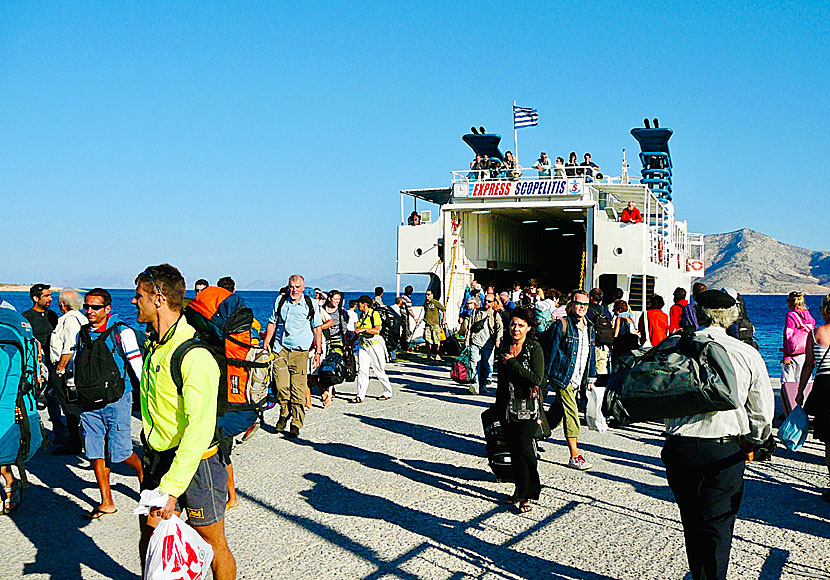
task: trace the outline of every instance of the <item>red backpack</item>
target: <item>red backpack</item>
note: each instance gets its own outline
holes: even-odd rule
[[[239,296],[219,287],[209,286],[200,292],[185,308],[184,314],[187,321],[196,331],[196,336],[183,342],[173,353],[171,363],[171,376],[181,396],[183,385],[181,363],[185,355],[194,348],[204,348],[209,351],[217,362],[221,372],[217,409],[217,437],[222,438],[232,437],[243,432],[251,426],[265,406],[273,371],[272,367],[274,356],[268,349],[260,346],[252,328],[253,314]]]

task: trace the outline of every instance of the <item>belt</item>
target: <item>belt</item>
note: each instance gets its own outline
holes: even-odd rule
[[[738,443],[741,438],[738,436],[726,436],[718,438],[711,438],[691,437],[676,435],[674,435],[663,433],[667,440],[680,440],[689,441],[710,442],[720,444]]]

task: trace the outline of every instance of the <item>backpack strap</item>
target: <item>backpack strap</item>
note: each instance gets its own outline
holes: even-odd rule
[[[176,348],[171,356],[170,371],[172,379],[177,388],[177,392],[179,396],[183,396],[183,383],[182,364],[185,355],[195,348],[203,348],[208,349],[196,338],[189,338]]]
[[[307,317],[309,321],[310,325],[313,325],[314,313],[314,306],[311,299],[307,294],[303,294],[307,308],[308,312]],[[277,322],[278,324],[281,317],[281,310],[287,298],[283,295],[280,299],[277,306]]]

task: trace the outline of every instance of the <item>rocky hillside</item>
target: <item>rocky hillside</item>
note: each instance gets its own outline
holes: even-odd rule
[[[712,288],[731,286],[743,293],[785,294],[795,289],[810,294],[825,294],[830,292],[830,252],[814,251],[782,243],[768,236],[749,229],[744,229],[733,232],[705,236],[706,285]]]

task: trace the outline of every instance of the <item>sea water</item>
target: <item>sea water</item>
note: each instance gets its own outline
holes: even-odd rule
[[[756,329],[756,338],[771,377],[780,377],[781,349],[783,342],[783,325],[788,308],[786,295],[744,295],[748,314]],[[251,309],[264,328],[273,310],[277,292],[273,291],[239,291],[238,294]],[[110,290],[113,300],[113,312],[118,313],[123,321],[137,328],[135,320],[135,307],[130,303],[135,293],[134,289],[116,289]],[[7,292],[2,296],[20,312],[31,307],[31,302],[27,293]],[[823,324],[819,309],[823,296],[806,296],[807,306],[819,325]],[[349,300],[356,299],[365,294],[371,297],[373,292],[345,292],[346,307]],[[412,297],[414,305],[424,304],[424,293],[414,293]],[[383,301],[388,304],[393,303],[394,292],[388,292]],[[52,309],[57,311],[57,295],[55,295]],[[188,291],[186,296],[193,297],[192,291]]]

